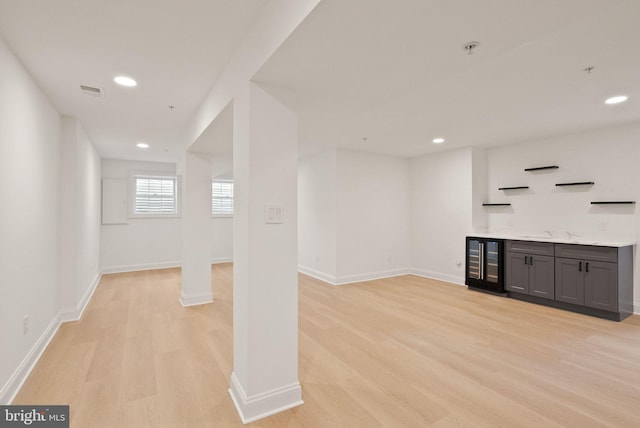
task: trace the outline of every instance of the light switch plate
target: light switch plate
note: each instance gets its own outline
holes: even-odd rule
[[[265,205],[265,224],[280,224],[284,223],[284,207],[281,205]]]

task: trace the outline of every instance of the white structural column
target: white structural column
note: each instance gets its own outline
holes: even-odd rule
[[[255,83],[248,83],[234,98],[234,254],[233,369],[229,391],[243,422],[248,423],[302,404],[301,389],[298,379],[298,311],[297,248],[297,115]]]
[[[209,156],[185,151],[182,169],[182,280],[180,300],[183,306],[191,306],[213,302],[211,286],[211,171]]]

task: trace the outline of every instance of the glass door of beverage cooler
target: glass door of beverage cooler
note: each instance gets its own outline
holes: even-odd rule
[[[489,283],[496,284],[498,283],[500,278],[499,271],[499,246],[498,242],[494,241],[487,241],[484,243],[486,260],[485,263],[485,271],[484,280]]]
[[[480,281],[482,278],[482,243],[478,240],[472,239],[467,240],[467,279]]]

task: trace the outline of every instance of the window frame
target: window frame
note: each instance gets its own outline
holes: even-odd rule
[[[181,177],[174,173],[152,172],[136,172],[130,174],[129,186],[130,190],[129,205],[128,213],[130,218],[138,219],[161,218],[179,218],[181,215]],[[165,180],[169,179],[174,181],[175,212],[169,213],[150,213],[136,212],[137,186],[136,186],[138,178],[149,179],[160,179]]]
[[[215,182],[222,183],[230,183],[232,186],[232,193],[235,189],[234,183],[233,179],[223,179],[217,178],[211,180],[211,214],[212,218],[233,218],[235,211],[235,199],[233,193],[231,197],[232,205],[232,213],[214,213],[214,201],[215,199],[213,195],[213,187]]]

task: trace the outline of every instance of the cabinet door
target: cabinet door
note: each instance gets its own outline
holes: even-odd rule
[[[555,277],[554,273],[555,269],[555,261],[554,257],[546,256],[529,256],[529,294],[532,295],[543,298],[554,299],[555,293],[555,287],[554,285]]]
[[[579,260],[555,257],[555,300],[580,305],[584,305],[584,276],[585,262]]]
[[[616,312],[618,311],[618,295],[617,272],[617,264],[604,262],[592,261],[585,261],[585,278],[584,282],[585,298],[585,305],[589,307]]]
[[[506,282],[505,286],[506,290],[527,294],[529,289],[528,284],[528,266],[525,262],[527,256],[523,254],[507,252],[505,259],[505,267],[506,273],[505,278]]]

